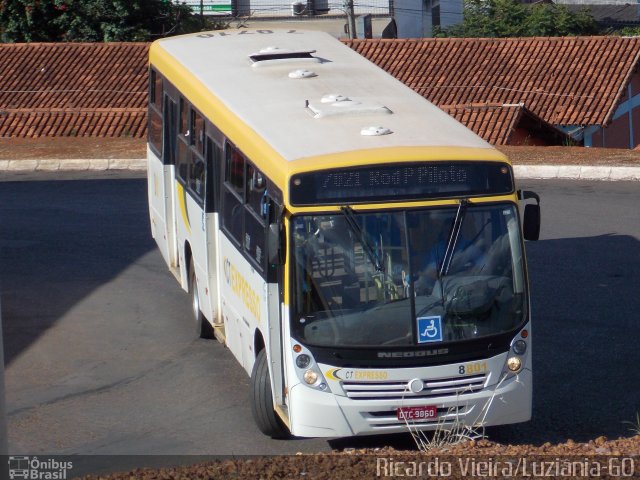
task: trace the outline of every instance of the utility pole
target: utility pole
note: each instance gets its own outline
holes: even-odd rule
[[[346,5],[345,7],[348,21],[349,37],[351,39],[357,39],[355,18],[354,9],[354,4],[353,0],[346,0]]]
[[[200,0],[200,14],[201,28],[203,31],[205,26],[204,15],[204,0]]]

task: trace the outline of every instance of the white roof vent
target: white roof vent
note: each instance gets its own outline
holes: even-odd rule
[[[329,95],[324,95],[321,99],[321,103],[347,102],[352,100],[348,97],[340,94],[327,94]]]
[[[360,132],[362,136],[379,136],[391,134],[393,132],[388,128],[380,126],[370,126],[363,128]]]
[[[306,105],[312,113],[315,118],[321,118],[340,115],[364,115],[393,114],[391,110],[382,104],[365,99],[351,98],[338,94],[330,94],[322,97],[319,103],[311,102],[307,102]]]
[[[312,78],[317,76],[318,75],[314,72],[306,69],[300,69],[293,71],[288,74],[288,77],[293,79],[297,79]]]

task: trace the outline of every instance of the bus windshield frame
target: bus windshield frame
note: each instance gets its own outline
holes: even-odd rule
[[[346,349],[436,347],[503,336],[522,327],[528,320],[528,290],[525,260],[517,205],[512,202],[466,204],[464,210],[455,205],[359,212],[353,210],[328,213],[299,214],[291,217],[291,331],[294,338],[310,347]],[[351,226],[356,221],[359,228]]]

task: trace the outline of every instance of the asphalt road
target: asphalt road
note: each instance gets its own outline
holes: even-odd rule
[[[277,441],[262,436],[252,422],[248,397],[248,377],[226,349],[215,341],[194,339],[188,318],[189,300],[166,268],[149,233],[145,179],[109,174],[114,178],[89,179],[86,173],[52,182],[47,175],[5,175],[0,183],[0,283],[2,290],[10,454],[172,454],[259,455],[325,451],[336,448],[386,445],[409,449],[413,443],[405,436],[336,440],[300,439]],[[540,443],[631,435],[628,424],[640,409],[640,356],[637,345],[640,331],[640,184],[619,182],[527,181],[520,186],[537,191],[542,196],[543,224],[541,241],[527,244],[534,320],[534,419],[528,424],[504,427],[489,432],[495,439],[510,443]]]

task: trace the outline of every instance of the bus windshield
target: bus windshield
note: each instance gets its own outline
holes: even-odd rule
[[[309,345],[335,347],[411,346],[460,341],[495,335],[513,330],[525,321],[527,312],[523,255],[516,205],[510,203],[486,205],[467,204],[460,206],[360,214],[345,206],[339,213],[327,215],[300,215],[292,219],[293,245],[293,301],[292,330],[296,338]]]

